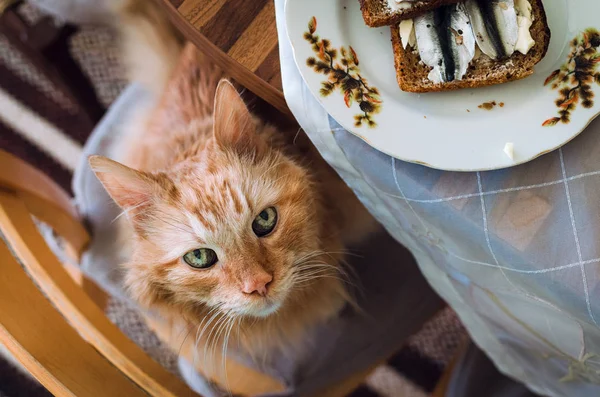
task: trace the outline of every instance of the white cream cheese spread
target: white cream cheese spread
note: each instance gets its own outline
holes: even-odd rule
[[[416,45],[416,37],[414,29],[414,24],[412,19],[402,20],[399,25],[400,35],[404,50],[407,46],[407,45],[414,48]]]
[[[414,24],[412,19],[407,19],[400,22],[399,27],[399,32],[402,43],[404,48],[406,49],[407,43],[408,45],[409,38],[413,33],[414,35]],[[410,27],[410,30],[408,30],[408,27]],[[395,0],[390,0],[393,1]],[[413,47],[415,46],[410,46]]]
[[[388,7],[391,9],[395,11],[409,8],[413,5],[410,4],[416,0],[388,0]]]
[[[517,15],[518,31],[518,37],[515,49],[525,55],[526,55],[535,44],[530,31],[533,22],[531,5],[528,0],[515,0],[515,7]]]
[[[504,149],[504,153],[512,160],[514,160],[514,144],[510,142],[508,142],[507,144],[506,142]]]

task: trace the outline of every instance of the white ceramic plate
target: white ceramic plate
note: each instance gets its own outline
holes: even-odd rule
[[[579,134],[600,111],[600,62],[592,61],[600,56],[599,39],[594,30],[600,31],[600,0],[543,0],[552,37],[547,55],[536,67],[534,75],[523,80],[491,87],[439,93],[416,94],[401,92],[396,81],[389,28],[368,28],[363,21],[358,0],[287,0],[285,12],[288,32],[297,65],[310,90],[334,119],[349,131],[360,137],[376,149],[402,160],[423,164],[435,168],[460,171],[488,170],[508,167],[528,161],[563,145]],[[356,67],[349,86],[340,87],[346,75],[342,69],[337,75],[316,70],[309,59],[318,60],[320,51],[315,51],[309,40],[316,40],[320,49],[325,38],[328,52],[321,54],[322,59],[330,61],[332,50],[336,50],[332,65],[338,64],[343,69],[342,60]],[[562,68],[581,77],[596,96],[584,105],[578,84],[569,80],[556,86],[558,80],[545,84],[550,75]],[[567,60],[576,51],[580,52],[585,44],[590,48],[583,57],[592,62],[586,73]],[[558,102],[563,88],[569,88],[569,122],[560,121]],[[503,151],[506,142],[514,143],[515,159],[511,160]],[[322,95],[323,82],[337,82],[329,87],[332,92],[326,96]],[[484,110],[477,106],[494,101],[498,104],[491,110]],[[368,116],[374,125],[363,119],[360,126],[356,126],[356,117]],[[374,86],[380,95],[363,95]],[[361,108],[355,97],[365,101]],[[367,84],[357,83],[359,77]]]

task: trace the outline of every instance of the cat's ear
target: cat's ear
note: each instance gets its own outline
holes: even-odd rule
[[[125,210],[142,207],[150,204],[151,199],[155,193],[156,183],[150,175],[137,171],[117,162],[101,156],[89,156],[89,163],[92,169],[111,197],[119,206]]]
[[[221,148],[234,150],[241,155],[251,155],[255,156],[264,152],[264,143],[256,133],[256,127],[251,114],[240,96],[233,85],[228,81],[224,79],[219,82],[215,96],[214,109],[214,137],[217,143]]]

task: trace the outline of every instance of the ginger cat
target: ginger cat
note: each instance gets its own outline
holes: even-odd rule
[[[183,49],[178,63],[155,109],[135,126],[130,126],[122,143],[122,164],[103,157],[91,156],[90,165],[112,198],[124,211],[121,232],[132,253],[130,261],[124,264],[128,292],[147,312],[147,321],[161,339],[186,358],[206,379],[233,393],[248,395],[283,390],[281,384],[226,357],[229,348],[257,359],[300,347],[306,331],[336,315],[351,298],[344,281],[343,257],[346,244],[360,240],[374,229],[375,222],[349,189],[326,163],[316,155],[309,157],[284,140],[296,131],[283,132],[251,115],[238,93],[217,68],[205,60],[192,44]]]

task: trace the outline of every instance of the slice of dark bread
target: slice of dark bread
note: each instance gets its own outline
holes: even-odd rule
[[[371,27],[377,27],[395,25],[399,24],[401,20],[413,18],[442,5],[450,4],[459,2],[461,0],[433,0],[415,1],[411,2],[411,7],[401,10],[393,11],[388,5],[388,0],[359,0],[363,18],[366,24]]]
[[[534,19],[530,31],[535,44],[526,55],[516,52],[508,59],[500,61],[495,61],[483,54],[478,58],[472,61],[463,79],[445,83],[436,84],[427,78],[431,69],[421,61],[418,51],[408,46],[404,49],[401,40],[398,26],[391,26],[392,39],[398,84],[403,91],[420,93],[480,87],[499,84],[528,77],[533,73],[533,68],[545,55],[549,45],[551,34],[547,24],[546,15],[541,0],[530,0],[532,7],[532,15]]]

